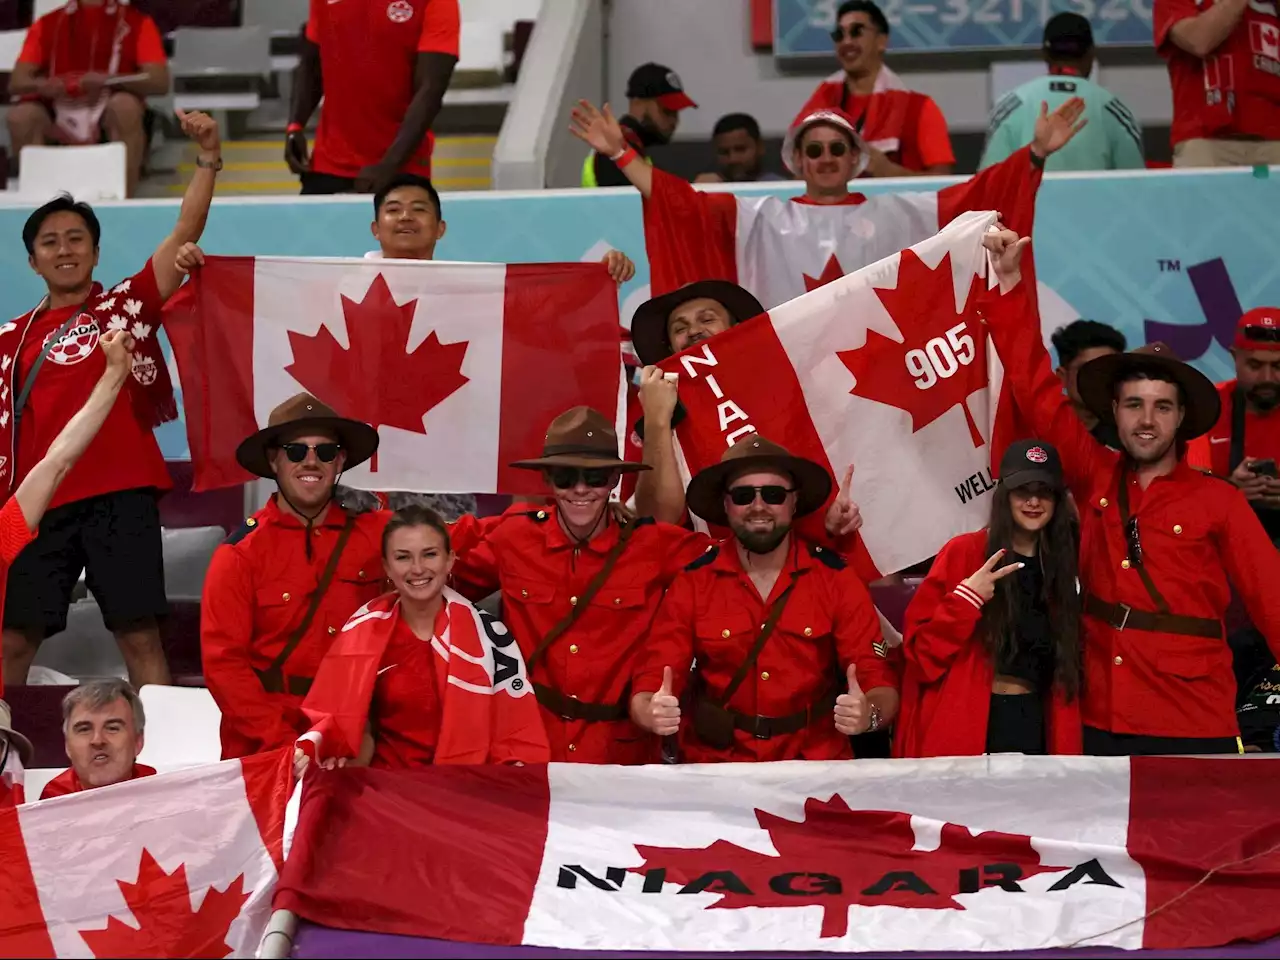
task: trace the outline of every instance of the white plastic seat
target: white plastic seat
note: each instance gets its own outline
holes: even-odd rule
[[[126,149],[123,143],[114,143],[80,146],[28,146],[23,148],[20,155],[19,193],[23,198],[41,203],[64,191],[72,193],[77,199],[91,202],[125,199],[127,190]]]
[[[24,43],[27,31],[23,29],[16,30],[0,31],[0,72],[12,72]]]
[[[155,767],[171,769],[214,762],[221,760],[220,711],[207,688],[179,687],[146,684],[138,691],[146,712],[145,743],[138,761]]]

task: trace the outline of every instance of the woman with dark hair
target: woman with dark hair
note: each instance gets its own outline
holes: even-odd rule
[[[478,610],[446,584],[454,563],[448,527],[435,510],[411,504],[393,513],[382,536],[383,567],[394,590],[366,604],[351,617],[325,656],[302,708],[313,728],[301,738],[294,764],[300,775],[312,758],[327,767],[349,763],[395,769],[442,763],[537,763],[549,761],[549,748],[522,657],[507,628],[495,618]]]
[[[1067,497],[1058,453],[1046,442],[1024,441],[1011,445],[1003,457],[988,528],[955,537],[945,545],[908,608],[903,650],[906,662],[901,711],[895,737],[895,754],[906,757],[976,755],[985,753],[1078,754],[1083,749],[1079,697],[1081,678],[1080,624],[1081,606],[1077,578],[1079,546],[1078,523]]]

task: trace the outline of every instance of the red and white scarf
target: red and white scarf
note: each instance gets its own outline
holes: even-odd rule
[[[77,76],[59,72],[59,63],[76,62],[76,53],[85,54],[84,61],[89,64],[88,71],[113,76],[119,72],[123,41],[130,30],[124,8],[128,2],[110,0],[105,5],[104,20],[109,23],[109,40],[105,44],[97,29],[88,37],[79,35],[74,29],[74,18],[79,8],[78,0],[71,0],[65,6],[53,13],[53,38],[49,75],[63,77],[71,81],[68,90],[74,92]],[[73,144],[99,143],[101,122],[110,92],[104,89],[95,101],[64,100],[55,103],[55,131],[63,142]]]
[[[549,749],[539,710],[519,647],[504,624],[479,610],[458,593],[446,587],[443,607],[430,643],[436,657],[436,686],[441,705],[441,722],[434,755],[435,764],[548,763]],[[400,622],[401,610],[398,595],[390,592],[366,604],[351,617],[322,661],[302,709],[314,726],[298,740],[298,746],[314,759],[355,756],[360,748],[378,675],[387,645]]]

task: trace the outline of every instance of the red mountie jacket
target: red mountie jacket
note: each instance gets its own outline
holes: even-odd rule
[[[989,557],[986,529],[951,538],[934,561],[929,576],[919,588],[907,609],[903,648],[906,663],[894,745],[895,757],[978,756],[985,752],[990,698],[995,667],[978,633],[981,610],[955,590],[958,584],[979,569]],[[1069,701],[1056,685],[1046,706],[1046,749],[1049,754],[1081,754],[1082,728],[1079,697]]]

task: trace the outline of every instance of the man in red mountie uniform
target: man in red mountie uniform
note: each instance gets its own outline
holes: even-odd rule
[[[729,527],[735,536],[690,564],[672,583],[636,667],[631,712],[635,723],[662,736],[679,735],[687,762],[849,759],[853,755],[848,737],[888,726],[897,712],[899,677],[887,658],[875,609],[864,583],[837,553],[799,539],[791,530],[794,519],[819,509],[831,492],[832,480],[824,468],[756,435],[748,435],[727,449],[719,463],[698,473],[686,493],[690,508],[710,522]],[[691,723],[681,728],[680,693],[692,682]]]
[[[285,158],[291,170],[302,178],[302,194],[373,193],[400,170],[430,177],[434,138],[430,129],[439,111],[459,54],[460,18],[458,0],[312,0],[298,69],[289,123],[286,129]],[[313,154],[309,158],[304,127],[324,98]]]
[[[305,392],[288,399],[270,413],[267,426],[240,443],[236,460],[251,474],[275,481],[278,489],[263,508],[216,550],[206,576],[202,601],[201,644],[204,679],[222,714],[221,735],[223,759],[243,757],[292,743],[312,726],[300,708],[332,639],[356,610],[383,592],[384,576],[380,536],[391,514],[387,511],[347,512],[333,499],[340,472],[368,460],[378,448],[378,434],[370,425],[343,417]]]
[[[1242,493],[1226,482],[1190,467],[1181,455],[1186,442],[1210,430],[1219,416],[1219,400],[1212,382],[1160,344],[1096,359],[1079,370],[1079,395],[1098,417],[1115,421],[1123,451],[1111,451],[1090,436],[1062,392],[1041,339],[1039,319],[1030,305],[1019,265],[1026,240],[1007,230],[987,236],[1002,293],[986,297],[983,310],[1021,413],[1057,448],[1082,520],[1080,577],[1083,594],[1084,693],[1082,703],[1085,753],[1100,755],[1220,753],[1240,751],[1231,651],[1224,639],[1223,618],[1234,588],[1273,652],[1280,652],[1280,557]]]
[[[1167,60],[1173,95],[1171,135],[1174,167],[1236,166],[1280,163],[1280,24],[1275,3],[1268,0],[1155,0],[1153,11],[1154,40],[1159,54]]]
[[[107,291],[94,281],[101,228],[91,208],[64,195],[35,210],[22,232],[32,269],[46,282],[48,294],[30,313],[0,327],[0,495],[7,495],[36,466],[72,415],[84,405],[107,362],[96,346],[103,332],[127,329],[136,341],[131,380],[118,398],[99,434],[57,490],[35,542],[24,550],[10,569],[4,619],[4,669],[10,683],[24,683],[41,640],[63,630],[72,593],[81,572],[123,654],[134,686],[170,681],[156,620],[167,612],[157,495],[172,484],[151,428],[178,415],[158,337],[162,306],[182,283],[175,252],[185,243],[198,240],[205,225],[221,159],[217,124],[203,113],[179,114],[184,131],[199,143],[197,167],[183,200],[175,228],[139,272]]]

